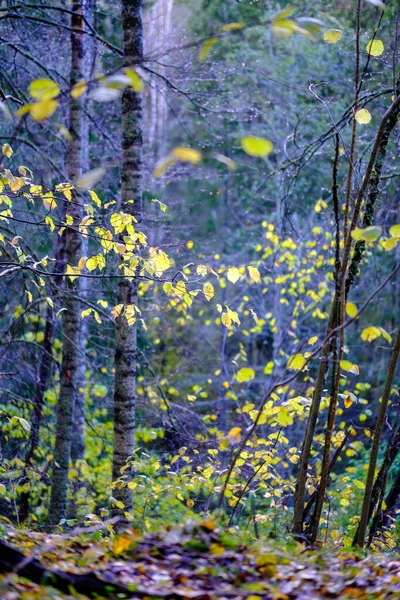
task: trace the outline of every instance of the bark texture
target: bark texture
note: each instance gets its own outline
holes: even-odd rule
[[[81,324],[79,348],[80,359],[79,360],[78,387],[76,395],[73,424],[73,436],[72,441],[71,456],[73,463],[84,458],[85,443],[84,438],[85,413],[84,408],[84,394],[87,362],[86,357],[86,343],[88,336],[88,328],[87,321],[83,320]],[[89,143],[89,121],[87,112],[84,109],[87,99],[87,92],[82,96],[81,109],[81,164],[82,172],[87,172],[90,168]],[[88,35],[83,35],[84,53],[83,65],[84,73],[84,79],[89,82],[92,79],[93,63],[96,52],[96,38]],[[83,15],[87,23],[93,26],[93,20],[94,0],[83,0],[82,5]],[[87,300],[88,294],[88,281],[84,276],[80,282],[80,294],[83,301]],[[83,256],[88,256],[88,242],[87,238],[83,237],[81,251]]]
[[[136,390],[136,378],[138,354],[136,324],[129,326],[123,312],[116,320],[114,414],[113,481],[118,480],[122,474],[121,470],[125,467],[134,449]],[[140,94],[131,89],[127,89],[122,96],[122,174],[121,211],[133,215],[139,223],[142,218],[142,99]],[[122,0],[122,14],[124,37],[124,62],[127,67],[139,66],[143,59],[143,43],[142,0]],[[137,281],[133,278],[126,278],[119,281],[117,303],[125,306],[137,304]],[[122,517],[132,509],[132,491],[125,485],[117,485],[113,494],[117,501],[122,503],[124,508],[115,510]]]
[[[73,433],[73,421],[76,398],[78,388],[80,327],[80,276],[72,281],[68,278],[65,283],[65,308],[63,322],[63,352],[60,376],[60,392],[58,406],[50,505],[48,519],[48,529],[53,529],[65,515],[68,486],[68,473]],[[83,101],[81,97],[70,100],[70,121],[69,128],[71,136],[68,153],[68,179],[73,182],[82,175],[82,123]],[[71,18],[71,25],[74,31],[71,35],[71,87],[83,78],[84,70],[83,0],[74,0],[72,7],[74,13]],[[71,201],[66,210],[73,218],[73,227],[67,227],[65,234],[66,246],[66,263],[76,265],[82,255],[82,238],[77,226],[82,217],[78,194],[74,193]]]
[[[400,352],[400,328],[399,326],[390,361],[388,372],[376,422],[372,445],[362,508],[359,526],[353,542],[355,546],[363,547],[367,528],[370,517],[370,511],[376,467],[377,465],[380,441],[394,378],[395,373]]]

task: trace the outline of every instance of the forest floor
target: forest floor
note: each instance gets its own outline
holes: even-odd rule
[[[21,571],[28,573],[34,562],[50,570],[65,571],[74,575],[95,574],[106,585],[104,593],[94,592],[91,597],[106,598],[201,600],[227,599],[234,600],[312,600],[316,598],[339,598],[343,600],[357,600],[400,599],[400,558],[393,555],[365,553],[340,550],[336,551],[306,550],[301,546],[262,542],[244,545],[216,528],[212,521],[204,521],[162,533],[143,536],[127,532],[110,538],[95,534],[65,535],[48,535],[9,528],[3,530],[2,540],[21,551],[28,557],[14,569],[0,578],[0,598],[6,600],[49,600],[87,598],[87,594],[79,594],[73,589],[64,593],[49,585],[41,585],[21,576]]]

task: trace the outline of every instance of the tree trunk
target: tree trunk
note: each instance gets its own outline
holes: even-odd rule
[[[116,320],[114,415],[114,432],[113,477],[114,481],[120,478],[129,459],[132,455],[134,448],[137,360],[137,330],[136,323],[129,326],[123,310],[121,314]],[[131,89],[127,89],[122,96],[122,174],[121,211],[133,215],[137,221],[142,221],[142,100],[140,94]],[[124,37],[124,63],[128,68],[142,63],[143,57],[142,0],[122,0],[122,14]],[[133,278],[124,278],[119,281],[117,303],[125,306],[137,304],[137,281]],[[113,495],[122,508],[114,509],[121,517],[132,509],[132,491],[125,485],[116,485]]]
[[[79,346],[79,360],[78,387],[76,395],[73,424],[73,435],[71,453],[71,458],[74,463],[84,458],[85,443],[84,440],[84,425],[85,421],[84,398],[85,385],[87,361],[86,360],[86,341],[88,337],[88,325],[86,319],[81,322],[81,330]],[[82,110],[81,118],[81,168],[83,173],[88,171],[90,167],[89,152],[89,119],[86,111]],[[93,58],[95,54],[95,50],[96,38],[86,35],[83,40],[84,48],[84,79],[90,82],[93,69]],[[93,27],[93,0],[83,0],[82,6],[83,10],[83,15],[88,23]],[[88,282],[87,278],[83,277],[80,283],[80,295],[83,300],[87,300],[88,294]],[[81,251],[83,256],[88,256],[88,242],[87,237],[83,237]],[[82,109],[86,103],[87,94],[82,94]]]
[[[68,485],[68,473],[73,433],[73,420],[76,397],[78,387],[80,327],[80,304],[79,300],[80,288],[80,276],[73,281],[67,279],[65,287],[65,307],[63,323],[63,351],[60,378],[60,391],[57,418],[50,505],[48,519],[48,529],[54,528],[65,515]],[[82,175],[82,146],[81,142],[82,128],[83,99],[81,98],[70,98],[70,121],[69,128],[71,136],[68,153],[68,178],[73,182]],[[84,52],[83,33],[77,33],[77,29],[83,31],[83,0],[74,0],[72,7],[74,13],[71,18],[71,25],[74,30],[71,35],[71,87],[84,77]],[[74,192],[71,203],[67,206],[67,213],[73,217],[73,226],[66,228],[65,236],[66,242],[66,264],[77,265],[82,253],[82,239],[78,229],[78,225],[82,217],[78,195]]]
[[[379,446],[388,404],[390,397],[393,381],[400,352],[400,327],[399,327],[396,338],[391,357],[388,372],[384,389],[380,405],[373,438],[366,484],[361,514],[359,526],[355,537],[352,544],[360,547],[364,546],[365,535],[370,517],[370,508],[372,496],[375,473],[378,458]]]

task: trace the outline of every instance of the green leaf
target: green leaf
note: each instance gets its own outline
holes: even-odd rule
[[[266,139],[258,137],[252,136],[244,136],[241,140],[241,144],[244,151],[248,154],[252,156],[259,157],[263,157],[269,155],[273,151],[274,147],[272,142]]]

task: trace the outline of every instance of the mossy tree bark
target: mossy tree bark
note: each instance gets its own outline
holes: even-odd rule
[[[65,283],[65,296],[63,318],[63,350],[60,377],[60,389],[57,418],[50,505],[48,519],[48,529],[53,529],[65,515],[68,486],[68,475],[73,433],[73,421],[77,390],[78,390],[80,326],[80,276],[72,281],[68,278]],[[70,136],[68,155],[68,177],[72,183],[82,175],[82,130],[83,98],[70,98],[69,126]],[[71,87],[84,77],[84,31],[83,8],[84,0],[74,0],[72,7],[71,25],[73,29],[71,36],[71,72],[70,79]],[[82,211],[78,195],[74,192],[71,202],[67,205],[67,213],[73,217],[73,224],[65,230],[66,264],[76,265],[82,254],[82,239],[78,226],[82,218]]]
[[[123,310],[116,322],[114,413],[113,481],[119,480],[134,449],[136,390],[136,379],[138,350],[137,345],[137,329],[136,324],[129,326]],[[138,224],[142,219],[142,144],[142,102],[141,95],[129,87],[124,93],[122,99],[122,174],[121,211],[133,215]],[[126,67],[133,67],[141,64],[143,56],[142,0],[122,0],[122,14],[124,38],[124,63]],[[133,278],[122,278],[118,285],[118,296],[117,303],[126,306],[137,305],[137,280]],[[120,505],[114,511],[124,519],[124,515],[132,510],[132,491],[124,484],[117,484],[113,495]]]

